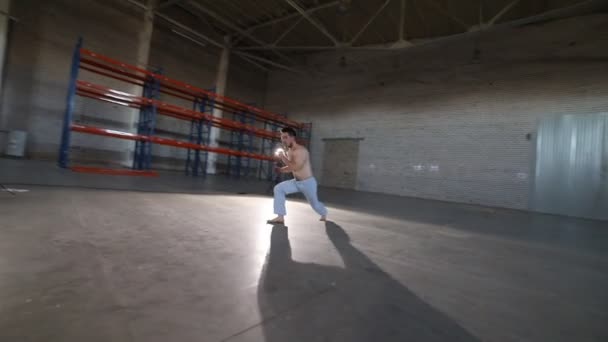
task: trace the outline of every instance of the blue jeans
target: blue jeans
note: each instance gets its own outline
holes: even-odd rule
[[[300,181],[293,179],[281,182],[274,187],[274,213],[280,216],[286,216],[285,200],[286,202],[286,195],[298,192],[302,192],[305,197],[311,206],[320,216],[327,216],[327,210],[324,204],[319,201],[317,197],[317,180],[313,177]]]

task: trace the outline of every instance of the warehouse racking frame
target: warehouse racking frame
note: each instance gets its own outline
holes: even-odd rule
[[[286,117],[215,93],[213,89],[204,89],[164,76],[160,70],[149,70],[125,63],[83,48],[83,40],[79,38],[73,53],[67,98],[67,104],[64,116],[59,155],[59,166],[79,172],[89,172],[105,174],[155,176],[156,172],[151,170],[152,146],[156,144],[188,149],[185,166],[186,174],[196,176],[206,174],[207,156],[209,152],[228,155],[230,162],[228,172],[241,175],[243,170],[248,176],[252,160],[260,160],[259,166],[267,165],[268,179],[272,177],[272,145],[279,142],[278,128],[288,126],[298,130],[303,137],[310,137],[310,125],[291,120]],[[132,170],[122,169],[111,169],[70,165],[70,145],[72,132],[82,133],[135,141],[135,150]],[[73,123],[74,104],[76,96],[84,97],[140,110],[137,133],[124,132],[98,127],[77,124]],[[189,138],[187,142],[155,136],[156,121],[158,114],[190,122]],[[79,73],[81,69],[143,88],[142,96],[127,93],[79,79]],[[212,127],[230,131],[236,146],[232,145],[228,148],[210,146],[209,133]],[[170,97],[192,102],[192,110],[159,99],[161,94]],[[213,115],[214,108],[224,112],[224,117],[217,117]],[[227,119],[226,114],[233,113],[233,119]],[[259,153],[254,153],[257,145],[261,145]],[[308,146],[309,140],[299,140]]]

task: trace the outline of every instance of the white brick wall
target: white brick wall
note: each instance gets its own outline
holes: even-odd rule
[[[535,26],[486,33],[480,38],[481,62],[475,63],[471,59],[476,41],[469,38],[406,50],[397,53],[371,52],[352,54],[322,53],[309,58],[309,64],[319,69],[322,75],[315,78],[303,78],[279,72],[270,75],[267,100],[268,107],[288,111],[300,120],[313,121],[312,161],[318,177],[322,168],[323,138],[361,137],[357,189],[426,198],[524,209],[528,207],[533,174],[535,140],[526,140],[526,134],[535,132],[538,120],[543,116],[570,113],[588,113],[608,110],[608,15],[598,14]],[[339,67],[340,56],[346,56],[347,68]]]

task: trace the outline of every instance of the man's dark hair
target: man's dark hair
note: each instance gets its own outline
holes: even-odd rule
[[[294,137],[296,137],[296,132],[293,128],[289,127],[285,127],[281,129],[282,134],[283,133],[286,133],[291,136]]]

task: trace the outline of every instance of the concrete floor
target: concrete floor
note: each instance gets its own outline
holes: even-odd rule
[[[606,223],[455,204],[325,189],[319,193],[330,208],[330,223],[322,223],[304,201],[288,201],[287,227],[264,224],[272,214],[271,198],[263,194],[268,184],[213,178],[194,180],[177,175],[151,179],[77,175],[40,163],[0,160],[0,183],[31,191],[14,196],[0,191],[0,341],[281,341],[597,341],[608,341],[608,228]]]

